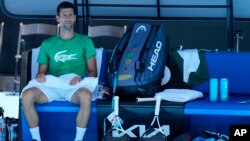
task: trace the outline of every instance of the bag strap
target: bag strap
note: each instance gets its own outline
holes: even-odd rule
[[[156,26],[152,26],[151,29],[150,34],[149,32],[149,36],[145,44],[144,49],[141,53],[138,60],[136,62],[136,70],[139,70],[137,71],[141,70],[141,71],[145,69],[145,66],[144,68],[146,61],[146,59],[148,55],[148,52],[154,41],[154,39],[156,35],[157,30],[156,29],[157,27]]]
[[[129,29],[128,29],[121,39],[120,39],[118,43],[114,49],[114,51],[113,51],[109,65],[109,72],[114,73],[116,71],[117,71],[119,64],[120,61],[123,53],[125,49],[127,46],[129,38],[132,32],[132,28],[131,28]]]
[[[133,46],[131,47],[135,47],[138,49],[142,50],[144,46],[148,39],[149,34],[151,29],[151,24],[137,23],[132,27],[134,28],[130,28],[124,35],[115,48],[111,58],[109,69],[110,72],[114,72],[118,70],[118,67],[123,56],[123,54],[126,49],[127,48]]]

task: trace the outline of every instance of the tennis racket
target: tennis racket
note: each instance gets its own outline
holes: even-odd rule
[[[161,98],[160,96],[156,96],[156,102],[155,111],[155,115],[150,125],[146,130],[141,136],[139,140],[140,141],[167,141],[167,137],[166,133],[162,128],[159,121],[159,114],[160,110]],[[153,125],[157,124],[157,126],[156,127]]]
[[[111,124],[111,127],[107,130],[109,131],[105,132],[106,128],[106,122],[105,122],[104,123],[104,132],[103,141],[130,141],[130,139],[128,135],[126,133],[121,124],[123,123],[123,121],[119,116],[119,98],[118,96],[114,96],[114,116],[112,120],[110,120]],[[122,131],[124,134],[123,136],[119,136],[119,135]],[[106,117],[105,121],[106,121],[107,119]]]

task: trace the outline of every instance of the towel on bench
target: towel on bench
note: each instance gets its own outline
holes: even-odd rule
[[[179,77],[180,76],[178,75],[182,75],[183,78],[182,81],[189,86],[193,87],[198,85],[208,80],[209,78],[209,74],[205,56],[205,52],[201,51],[198,51],[194,49],[194,50],[190,52],[191,51],[181,52],[185,54],[183,59],[182,57],[178,52],[174,50],[169,53],[172,55],[170,55],[173,65],[183,74],[177,74],[172,73],[172,75],[171,76]],[[176,88],[176,85],[177,84],[173,84],[175,85],[169,88]],[[175,83],[182,84],[180,83],[182,82],[176,82],[177,80],[173,83]],[[184,62],[185,61],[186,65],[186,67],[185,68]],[[184,60],[185,58],[189,58],[190,59]],[[190,58],[196,58],[197,59],[192,59]],[[189,88],[187,87],[182,87],[183,88]],[[171,78],[173,79],[177,79],[177,78]],[[178,70],[174,70],[176,72]],[[181,87],[177,87],[177,88],[181,88]],[[184,82],[187,81],[188,79],[188,82]],[[172,71],[170,72],[173,72],[173,69]],[[178,77],[178,81],[179,81],[179,79]],[[197,55],[198,52],[198,57]],[[196,60],[198,59],[199,61]]]
[[[186,102],[200,98],[203,98],[203,93],[199,91],[187,89],[165,89],[164,91],[156,93],[155,95],[157,96],[161,96],[162,99],[167,101],[178,102]]]
[[[187,83],[188,83],[189,79],[189,76],[191,72],[196,72],[200,64],[200,59],[198,54],[198,50],[196,49],[187,49],[185,50],[179,50],[177,51],[182,58],[183,60],[183,81]]]

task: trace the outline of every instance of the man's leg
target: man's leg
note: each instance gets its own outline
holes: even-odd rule
[[[83,139],[86,129],[89,120],[91,109],[91,104],[92,100],[91,93],[88,89],[84,88],[80,88],[74,93],[71,99],[71,102],[75,103],[80,105],[80,110],[78,112],[76,120],[76,126],[77,124],[76,131],[77,129],[75,141],[81,141]]]
[[[25,90],[22,94],[22,104],[25,116],[29,126],[32,137],[32,139],[37,139],[35,140],[39,141],[41,140],[39,130],[39,120],[38,113],[36,112],[34,104],[37,103],[46,103],[48,102],[48,98],[37,88],[34,88],[36,87]]]

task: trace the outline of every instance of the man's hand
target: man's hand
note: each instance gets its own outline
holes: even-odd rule
[[[36,76],[36,80],[41,83],[45,82],[46,80],[46,75],[42,74],[37,74]]]
[[[75,85],[84,79],[78,76],[76,76],[70,81],[69,85]]]

